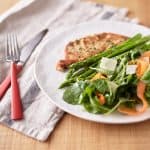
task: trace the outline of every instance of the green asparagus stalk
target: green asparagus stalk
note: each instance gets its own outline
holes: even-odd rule
[[[73,74],[71,77],[72,78],[77,77],[84,73],[85,72],[90,68],[87,67],[85,67],[83,68],[79,70],[78,70],[74,73]]]
[[[62,83],[59,87],[59,89],[69,86],[77,80],[74,78],[71,79],[67,80]]]
[[[82,79],[83,79],[95,72],[95,70],[89,69],[84,73],[82,74],[77,78]]]
[[[82,80],[88,79],[87,78],[87,77],[96,72],[95,71],[95,70],[88,69],[87,71],[80,75],[76,77],[74,77],[64,81],[59,87],[60,89],[71,85],[72,83],[76,82],[77,79]]]
[[[150,40],[150,36],[145,36],[147,37],[143,37],[143,38],[138,40],[133,43],[131,43],[123,47],[118,51],[115,51],[107,56],[108,57],[113,57],[117,55],[121,54],[133,48],[136,48],[134,47],[141,45],[139,44],[144,44],[146,42]]]
[[[72,78],[71,77],[75,71],[75,69],[73,67],[71,70],[70,68],[67,74],[66,79]]]
[[[105,57],[113,57],[127,53],[132,50],[132,51],[135,50],[135,51],[140,48],[140,49],[144,48],[145,50],[150,48],[150,44],[146,44],[148,40],[149,42],[150,40],[150,36],[148,36],[142,37],[141,34],[138,34],[133,37],[122,43],[122,44],[115,47],[109,49],[103,52],[89,58],[83,61],[79,62],[76,63],[71,65],[65,81],[60,85],[60,89],[61,88],[68,86],[73,83],[76,82],[77,79],[81,79],[82,80],[86,79],[96,73],[96,71],[94,70],[89,69],[89,67],[94,66],[96,66],[99,62],[100,58]],[[143,45],[144,43],[144,47]]]
[[[88,75],[86,79],[88,80],[93,78],[96,74],[97,72],[95,70],[95,72],[89,75],[89,77]]]
[[[131,49],[140,44],[142,44],[150,40],[150,36],[147,36],[142,38],[138,35],[140,34],[138,34],[133,37],[124,42],[120,45],[109,49],[96,55],[89,58],[83,61],[75,63],[70,66],[70,68],[74,68],[76,70],[84,66],[87,66],[99,60],[100,58],[110,56],[108,55],[112,56],[110,55],[114,56],[122,53]]]

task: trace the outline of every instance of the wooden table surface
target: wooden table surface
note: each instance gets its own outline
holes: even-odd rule
[[[119,149],[124,150],[150,150],[150,120],[140,123],[136,124],[124,125],[110,125],[91,122],[80,119],[70,115],[66,114],[61,120],[47,141],[47,142],[42,143],[27,137],[19,133],[1,125],[0,126],[0,150],[61,150],[115,150]],[[131,12],[129,15],[133,17],[134,16],[138,17],[144,25],[150,26],[150,0],[96,0],[99,2],[109,4],[120,7],[125,7],[129,8]],[[0,1],[0,14],[6,10],[19,0],[6,0],[4,1]]]

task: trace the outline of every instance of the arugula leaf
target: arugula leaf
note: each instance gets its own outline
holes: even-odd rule
[[[101,106],[97,98],[97,96],[93,95],[95,92],[95,88],[92,83],[91,85],[86,87],[85,91],[88,96],[89,101],[85,103],[83,103],[84,108],[89,112],[96,113],[106,113],[108,111],[110,111],[108,110],[110,109],[105,106]]]
[[[109,81],[105,79],[100,79],[96,80],[91,83],[91,86],[93,89],[94,94],[96,90],[98,92],[102,94],[103,94],[106,99],[106,104],[108,105],[112,105],[115,99],[117,90],[118,89],[118,85],[113,82]]]
[[[116,93],[118,89],[119,86],[113,82],[109,81],[107,81],[107,84],[109,88],[109,95],[107,94],[108,95],[107,98],[107,103],[108,105],[112,105],[116,97]]]
[[[109,88],[106,80],[104,79],[98,79],[94,81],[93,80],[92,84],[99,93],[104,94],[107,92],[109,92]]]
[[[115,111],[121,104],[128,102],[135,102],[135,100],[131,100],[126,98],[120,97],[116,105],[110,109],[107,113],[104,114],[107,115],[108,115]]]
[[[87,103],[83,103],[83,106],[85,110],[91,113],[98,114],[102,114],[107,113],[110,109],[104,106],[98,106],[100,107],[94,106],[89,102]]]

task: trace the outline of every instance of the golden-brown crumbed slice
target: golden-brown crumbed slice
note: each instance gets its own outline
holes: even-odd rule
[[[56,69],[60,71],[63,71],[68,68],[69,65],[76,62],[83,60],[98,53],[107,49],[115,45],[117,45],[126,40],[127,38],[127,37],[122,35],[111,33],[102,33],[100,34],[96,34],[91,36],[87,36],[76,40],[68,43],[65,50],[65,58],[64,60],[60,60],[57,64]]]

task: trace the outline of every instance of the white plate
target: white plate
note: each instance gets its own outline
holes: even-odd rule
[[[58,71],[56,71],[56,64],[58,60],[63,58],[64,56],[64,49],[66,45],[68,42],[82,37],[88,35],[95,34],[93,33],[111,32],[121,34],[128,36],[132,36],[138,33],[142,33],[144,35],[150,34],[150,30],[146,27],[133,24],[117,22],[105,21],[99,21],[97,22],[90,22],[82,24],[80,24],[69,29],[59,34],[55,37],[47,42],[43,47],[37,59],[35,67],[35,74],[36,80],[39,86],[52,102],[65,111],[71,114],[84,119],[98,122],[109,123],[115,123],[119,124],[130,123],[138,122],[149,119],[150,117],[150,109],[149,109],[144,113],[142,115],[136,116],[128,116],[117,113],[114,113],[108,116],[104,115],[101,115],[91,114],[87,112],[80,106],[75,105],[71,105],[63,101],[62,97],[63,91],[63,90],[58,89],[60,83],[65,80],[64,79],[66,74]]]

